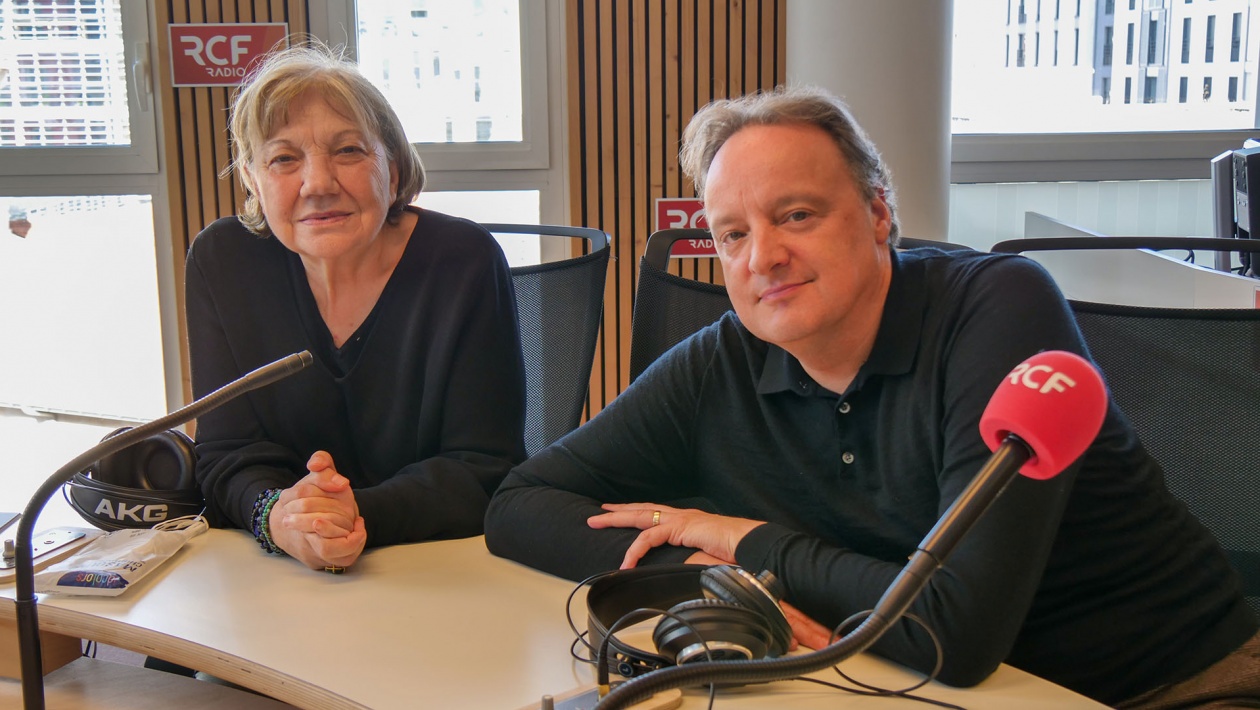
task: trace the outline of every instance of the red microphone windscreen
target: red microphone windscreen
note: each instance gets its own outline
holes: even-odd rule
[[[1107,408],[1107,393],[1099,373],[1089,361],[1075,354],[1063,351],[1046,351],[1033,356],[1014,368],[1000,383],[980,419],[980,432],[989,449],[996,449],[1009,434],[1015,434],[1031,448],[1033,455],[1019,472],[1037,480],[1055,476],[1082,455],[1099,433]]]

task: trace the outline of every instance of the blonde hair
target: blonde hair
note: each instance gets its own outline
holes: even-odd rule
[[[397,189],[386,218],[392,223],[398,222],[405,207],[424,189],[425,173],[419,154],[407,139],[400,120],[381,92],[340,52],[318,42],[310,41],[269,54],[252,72],[235,96],[229,128],[235,158],[224,174],[234,170],[247,193],[239,218],[248,229],[265,236],[271,234],[260,204],[247,178],[247,169],[253,162],[256,151],[275,131],[287,123],[290,105],[305,92],[316,89],[324,100],[382,142],[388,160],[397,165],[398,177]]]
[[[772,91],[711,102],[698,111],[685,129],[680,154],[680,167],[692,178],[698,196],[703,199],[707,173],[721,146],[742,128],[755,125],[806,124],[817,127],[829,135],[839,148],[863,196],[869,201],[882,192],[891,216],[890,241],[895,244],[900,231],[896,213],[896,199],[891,173],[874,144],[853,117],[844,102],[823,90],[811,87],[779,87]]]

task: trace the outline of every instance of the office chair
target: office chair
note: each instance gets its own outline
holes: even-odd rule
[[[714,322],[732,308],[725,286],[697,281],[672,274],[667,271],[671,247],[679,240],[712,238],[706,229],[667,229],[655,232],[649,236],[640,264],[632,317],[629,377],[632,382],[663,353],[695,332]]]
[[[526,374],[525,446],[527,454],[532,456],[578,426],[585,405],[602,312],[607,266],[611,252],[609,234],[595,229],[579,227],[488,223],[481,225],[493,234],[520,234],[537,235],[541,238],[580,238],[589,242],[589,253],[564,260],[510,269],[516,298],[522,350]]]
[[[1112,398],[1131,421],[1146,448],[1163,467],[1167,486],[1216,537],[1241,577],[1248,604],[1260,615],[1260,482],[1260,344],[1260,309],[1192,309],[1105,304],[1068,300],[1091,355],[1104,374]],[[1015,240],[999,244],[1007,253],[1018,251],[1019,242],[1032,242],[1036,250],[1059,248],[1097,248],[1094,243],[1127,239],[1140,248],[1155,245],[1173,249],[1222,247],[1238,251],[1240,244],[1187,244],[1186,239],[1214,242],[1248,242],[1228,239],[1087,237]]]
[[[1260,309],[1171,309],[1070,302],[1093,359],[1105,374],[1112,397],[1133,423],[1144,445],[1164,468],[1167,486],[1217,538],[1242,578],[1249,605],[1260,614],[1260,460],[1257,455],[1260,444]]]
[[[972,250],[972,247],[961,244],[943,241],[913,238],[903,236],[898,239],[897,249],[909,249],[925,247],[930,247],[940,249],[946,251],[959,251]]]
[[[1068,237],[1041,237],[1006,240],[992,245],[991,253],[1020,253],[1032,251],[1072,250],[1143,249],[1156,251],[1171,250],[1192,252],[1201,250],[1219,252],[1260,252],[1260,239],[1243,239],[1199,237],[1119,236],[1098,237],[1094,236],[1072,236]]]

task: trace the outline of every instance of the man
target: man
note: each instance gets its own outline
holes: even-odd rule
[[[931,527],[990,455],[978,432],[979,416],[1003,376],[1031,354],[1052,349],[1086,353],[1071,314],[1050,277],[1033,262],[1014,256],[920,250],[897,253],[894,187],[876,150],[839,101],[813,89],[784,90],[712,104],[698,113],[686,131],[681,160],[703,200],[735,312],[671,350],[591,422],[509,473],[487,512],[487,544],[494,553],[575,579],[609,568],[664,562],[730,563],[774,573],[786,586],[785,606],[798,641],[815,649],[827,643],[828,630],[854,613],[870,609]],[[1004,661],[1110,704],[1159,707],[1162,698],[1260,697],[1254,676],[1243,690],[1221,689],[1249,672],[1259,675],[1257,624],[1216,541],[1165,489],[1160,470],[1114,405],[1090,451],[1064,473],[1048,481],[1017,479],[962,542],[910,610],[941,639],[943,683],[977,684]],[[921,628],[903,620],[872,650],[923,672],[936,664],[935,645]]]

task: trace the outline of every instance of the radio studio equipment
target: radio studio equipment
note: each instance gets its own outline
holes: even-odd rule
[[[59,469],[37,489],[24,510],[16,532],[16,555],[14,568],[16,584],[15,601],[23,701],[25,710],[42,710],[44,705],[43,669],[34,584],[34,568],[32,542],[34,523],[52,495],[68,481],[91,466],[131,446],[196,418],[238,396],[294,374],[311,364],[314,359],[308,350],[286,357],[254,370],[211,393],[163,417],[109,437],[78,456]]]

